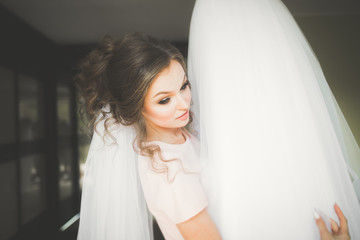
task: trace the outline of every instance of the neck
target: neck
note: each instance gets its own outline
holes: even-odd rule
[[[147,127],[147,140],[148,142],[153,141],[161,141],[167,143],[175,144],[179,144],[184,143],[186,139],[185,139],[182,128],[166,129],[155,129],[154,127],[148,126]]]

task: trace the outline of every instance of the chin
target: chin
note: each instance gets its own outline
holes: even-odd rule
[[[176,129],[184,127],[188,124],[189,121],[184,121],[183,123],[174,125],[172,126],[165,126],[162,128]]]
[[[182,128],[180,127],[185,127],[187,124],[188,126],[189,120],[188,118],[186,121],[183,121],[185,122],[178,127]]]
[[[175,129],[185,127],[189,122],[189,117],[188,119],[180,122],[175,122],[172,124],[154,124],[157,126],[164,129]]]

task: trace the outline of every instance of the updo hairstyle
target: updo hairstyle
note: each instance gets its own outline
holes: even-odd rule
[[[150,36],[134,33],[125,35],[121,40],[114,40],[109,36],[105,36],[99,46],[88,54],[79,64],[79,72],[74,79],[79,91],[79,98],[83,103],[89,119],[88,126],[92,131],[96,130],[97,123],[105,119],[104,124],[106,134],[110,134],[108,127],[112,124],[133,125],[136,131],[136,138],[134,141],[137,145],[142,155],[153,157],[155,152],[161,153],[159,146],[145,147],[143,143],[145,142],[147,138],[145,120],[142,114],[144,106],[144,100],[150,85],[159,73],[170,65],[170,61],[174,60],[178,61],[186,73],[186,68],[183,56],[178,49],[166,41],[157,39]],[[191,111],[189,123],[193,120]],[[106,117],[110,111],[111,117]]]

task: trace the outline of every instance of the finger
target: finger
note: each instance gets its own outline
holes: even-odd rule
[[[338,233],[339,229],[339,227],[337,223],[332,219],[330,218],[331,229],[333,233]]]
[[[318,213],[315,211],[314,210],[314,215],[316,223],[318,227],[320,234],[320,236],[325,236],[330,234],[330,232],[328,231],[325,223]]]
[[[347,220],[344,215],[340,208],[336,203],[334,206],[334,208],[336,213],[339,219],[340,223],[340,230],[346,232],[348,232],[348,227]]]

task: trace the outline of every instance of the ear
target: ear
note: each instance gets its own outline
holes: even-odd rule
[[[144,120],[146,121],[146,120],[148,116],[145,110],[145,108],[143,108],[143,110],[141,112],[142,115]]]

